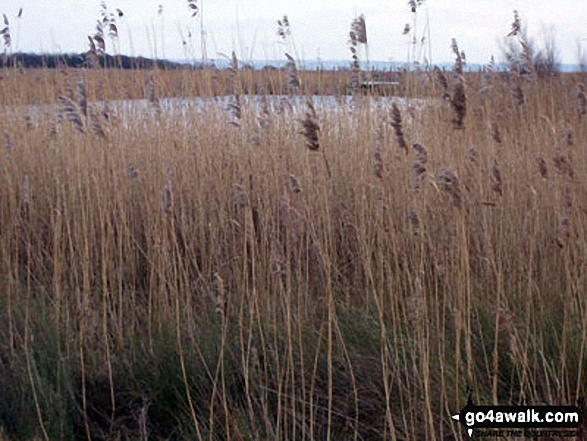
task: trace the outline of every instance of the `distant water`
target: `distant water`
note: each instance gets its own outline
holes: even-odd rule
[[[299,60],[297,63],[299,69],[310,70],[343,70],[350,69],[350,60]],[[415,65],[403,62],[383,61],[369,61],[369,68],[380,71],[393,71],[407,69],[426,69],[425,65]],[[239,60],[240,67],[249,66],[255,69],[261,69],[265,67],[282,68],[286,67],[287,60],[255,60],[247,61]],[[208,65],[213,65],[221,69],[230,67],[230,60],[222,58],[208,60]],[[562,72],[580,72],[582,67],[578,64],[561,64],[559,67]],[[481,71],[485,65],[472,63],[464,66],[466,71],[473,72]],[[172,59],[171,61],[202,66],[201,60]],[[439,63],[434,65],[447,70],[452,69],[453,63]],[[507,70],[507,64],[503,63],[496,63],[495,70],[499,71],[503,71]],[[368,67],[366,62],[360,63],[362,69],[366,70]]]
[[[270,113],[282,114],[292,118],[302,117],[307,110],[307,99],[311,100],[318,113],[327,112],[338,112],[342,114],[352,112],[354,107],[353,98],[345,95],[335,96],[314,95],[309,97],[301,96],[271,95],[262,96],[256,95],[242,95],[240,98],[244,113],[251,111],[258,115],[266,107]],[[193,116],[214,113],[225,116],[228,122],[232,117],[231,106],[234,102],[234,96],[217,96],[210,98],[195,97],[187,98],[163,98],[159,100],[159,109],[164,116],[173,120],[182,121],[187,125],[193,123]],[[118,100],[94,102],[88,104],[99,110],[107,106],[111,114],[125,126],[134,125],[138,121],[146,124],[147,115],[155,116],[157,112],[147,100]],[[35,126],[57,121],[57,115],[61,113],[58,105],[38,105],[10,106],[0,107],[0,117],[9,120],[27,120]],[[393,103],[406,110],[410,109],[411,113],[420,111],[425,107],[431,105],[441,105],[441,100],[419,99],[407,99],[396,97],[373,96],[368,100],[359,97],[361,103],[382,110],[390,109]],[[408,123],[409,116],[405,115]]]

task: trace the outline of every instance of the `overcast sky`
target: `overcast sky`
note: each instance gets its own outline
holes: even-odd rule
[[[406,23],[413,23],[414,16],[410,11],[407,0],[197,0],[198,6],[202,6],[208,58],[218,58],[218,53],[228,54],[234,49],[241,60],[258,60],[279,59],[283,57],[284,45],[278,42],[276,21],[286,13],[289,18],[298,59],[317,60],[349,59],[348,36],[351,20],[361,13],[366,17],[370,59],[382,61],[407,61],[410,38],[401,34]],[[419,38],[429,15],[432,61],[436,63],[453,60],[450,48],[451,38],[455,37],[470,63],[484,63],[493,55],[500,59],[498,40],[508,34],[513,17],[513,10],[517,9],[528,27],[529,34],[539,40],[545,28],[554,30],[563,63],[577,63],[578,44],[587,54],[587,1],[580,0],[425,0],[427,11],[422,7],[417,16]],[[119,37],[116,49],[111,41],[107,39],[107,51],[135,55],[167,57],[173,59],[201,57],[199,18],[190,18],[186,0],[107,0],[107,5],[111,12],[121,8],[125,15],[118,23]],[[87,35],[95,32],[95,25],[100,13],[100,0],[3,0],[0,7],[10,20],[13,51],[50,52],[85,52],[88,48]],[[20,19],[15,19],[21,6],[24,10]]]

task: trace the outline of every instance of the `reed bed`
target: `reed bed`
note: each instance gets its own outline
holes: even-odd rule
[[[465,404],[469,387],[477,403],[573,404],[586,395],[587,317],[587,136],[584,77],[571,74],[519,82],[506,74],[445,74],[438,72],[408,74],[405,100],[362,95],[336,105],[315,103],[306,78],[322,81],[316,73],[298,70],[300,90],[290,90],[291,70],[275,76],[238,69],[230,71],[122,71],[98,70],[3,71],[0,178],[0,425],[9,439],[355,439],[427,440],[464,439],[464,430],[450,417]],[[230,109],[217,104],[204,112],[187,103],[180,117],[159,104],[162,97],[232,95]],[[308,98],[280,97],[281,106],[266,107],[272,85]],[[145,98],[149,105],[113,110],[107,103],[111,99]],[[38,119],[27,103],[55,103],[55,113]],[[261,91],[256,104],[239,98]],[[410,98],[430,96],[425,105]]]

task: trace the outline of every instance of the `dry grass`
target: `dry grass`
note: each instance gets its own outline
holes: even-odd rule
[[[406,78],[414,94],[438,97],[427,105],[396,103],[373,97],[348,104],[324,105],[289,98],[273,111],[239,100],[238,126],[230,124],[235,115],[218,104],[203,112],[189,105],[181,115],[145,106],[125,110],[108,108],[99,98],[135,98],[224,94],[238,96],[258,88],[291,90],[293,68],[288,73],[181,71],[148,73],[137,71],[2,72],[0,129],[6,141],[0,164],[0,420],[10,438],[92,439],[461,439],[464,433],[449,416],[463,406],[470,386],[478,402],[572,404],[586,393],[587,301],[585,291],[587,256],[587,139],[583,77],[568,75],[522,83],[524,103],[512,93],[512,78],[495,73],[481,95],[481,76],[465,73],[449,81],[440,71]],[[302,94],[324,86],[328,75],[296,70]],[[65,103],[60,116],[34,112],[23,103]]]

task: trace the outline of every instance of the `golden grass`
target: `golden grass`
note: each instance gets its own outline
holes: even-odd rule
[[[407,78],[414,95],[439,97],[427,103],[392,104],[377,97],[356,98],[351,105],[295,104],[292,98],[264,115],[264,107],[240,102],[238,126],[230,124],[234,116],[219,105],[202,112],[193,105],[174,115],[146,106],[116,112],[95,99],[147,98],[148,72],[70,71],[66,73],[3,71],[1,130],[7,144],[0,161],[0,346],[6,403],[16,381],[32,412],[11,404],[13,416],[0,422],[13,432],[57,438],[89,437],[111,439],[158,437],[217,439],[460,439],[463,431],[449,417],[463,406],[470,386],[480,404],[521,402],[570,404],[586,393],[587,300],[585,296],[587,240],[587,131],[577,94],[580,77],[566,75],[523,84],[524,105],[513,96],[511,79],[494,73],[490,88],[482,95],[479,75],[468,74],[454,81],[458,103],[439,99],[453,88],[435,85],[433,73]],[[152,80],[159,97],[246,93],[265,80],[264,89],[287,90],[288,75],[238,71],[236,91],[227,72],[157,71]],[[39,119],[25,103],[57,103],[59,96],[69,97],[80,122],[66,112],[61,119],[43,113]],[[329,75],[299,71],[301,83],[324,84]],[[161,401],[179,413],[170,418]],[[221,89],[216,89],[214,74],[223,78]]]

